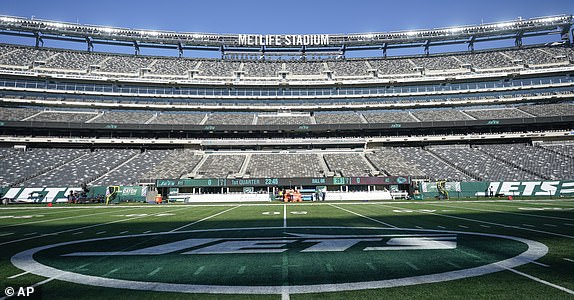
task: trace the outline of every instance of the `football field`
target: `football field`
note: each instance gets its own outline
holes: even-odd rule
[[[12,295],[40,299],[301,299],[466,298],[574,299],[574,199],[541,199],[511,201],[400,201],[344,203],[340,202],[196,205],[168,204],[160,205],[74,206],[59,204],[53,207],[11,206],[0,208],[0,300]]]

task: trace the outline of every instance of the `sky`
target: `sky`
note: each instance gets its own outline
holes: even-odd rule
[[[525,18],[563,14],[574,14],[574,0],[476,0],[472,1],[460,0],[400,0],[392,1],[378,0],[328,1],[312,0],[266,1],[254,0],[231,1],[223,0],[202,1],[186,0],[141,1],[111,0],[83,1],[79,0],[2,0],[0,7],[0,14],[6,15],[99,25],[155,30],[169,30],[187,32],[275,34],[338,33],[381,32],[435,28],[514,20],[520,17]],[[11,42],[12,37],[0,36],[0,42]],[[56,47],[61,46],[56,42],[48,41],[46,46]],[[33,44],[33,41],[22,41],[27,44]]]

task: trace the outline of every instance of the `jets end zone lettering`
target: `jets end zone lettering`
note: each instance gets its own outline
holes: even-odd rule
[[[80,191],[83,189],[79,187],[53,187],[47,188],[39,187],[37,188],[10,188],[3,197],[11,199],[15,201],[22,202],[45,202],[64,201],[68,201],[67,197],[70,193],[70,191]]]
[[[517,181],[515,182],[490,182],[486,191],[482,191],[476,192],[476,196],[484,196],[486,192],[490,193],[491,190],[495,194],[500,194],[518,196],[551,196],[570,195],[574,195],[574,181]]]
[[[31,188],[11,188],[6,191],[5,195],[1,195],[1,196],[17,202],[66,202],[71,191],[78,192],[83,191],[81,187],[35,187]],[[123,197],[129,197],[138,200],[138,199],[145,200],[147,192],[147,187],[135,186],[121,186],[120,188],[119,195]],[[89,196],[98,195],[98,190],[104,195],[106,187],[92,186],[88,195]]]
[[[224,294],[283,294],[287,288],[289,294],[331,292],[394,287],[447,281],[489,274],[522,265],[545,256],[549,249],[542,243],[515,237],[482,233],[436,230],[364,227],[360,228],[340,227],[290,227],[287,232],[281,227],[262,228],[226,228],[107,237],[65,242],[26,250],[13,256],[10,261],[14,266],[32,274],[74,283],[103,287],[164,292]],[[469,252],[475,253],[471,258]]]
[[[488,196],[492,192],[493,195],[501,194],[511,196],[574,196],[574,181],[570,180],[568,181],[515,181],[493,182],[447,182],[444,189],[453,195],[462,197],[481,196]],[[421,183],[421,191],[429,194],[426,196],[433,197],[438,192],[436,182],[429,182],[425,183]]]

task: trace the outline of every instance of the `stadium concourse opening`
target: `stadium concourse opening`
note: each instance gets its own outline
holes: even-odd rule
[[[16,36],[35,45],[0,43],[0,193],[9,202],[68,202],[70,197],[108,202],[165,200],[182,202],[319,201],[504,197],[564,197],[573,194],[574,154],[574,51],[572,47],[572,15],[559,15],[461,27],[351,34],[285,35],[187,33],[110,27],[6,16],[0,16],[0,36]],[[97,51],[100,44],[133,47],[134,55]],[[153,48],[175,49],[174,56],[143,55],[142,50]],[[86,51],[49,47],[54,39],[65,45],[85,43]],[[221,58],[184,57],[184,51],[221,53]],[[486,45],[497,40],[511,41],[512,47],[475,49],[475,45]],[[407,48],[423,50],[419,55],[390,56],[388,51]],[[431,54],[429,50],[456,44],[463,50]],[[378,55],[360,58],[347,58],[348,53],[377,50]],[[549,40],[543,44],[528,44],[538,36]]]

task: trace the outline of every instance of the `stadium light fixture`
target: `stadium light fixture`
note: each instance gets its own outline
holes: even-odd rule
[[[515,25],[517,23],[511,22],[506,22],[504,23],[500,23],[496,24],[496,27],[499,28],[509,28]]]
[[[448,31],[449,32],[453,34],[459,33],[463,31],[463,28],[459,27],[452,27],[454,28],[449,28]]]
[[[374,33],[366,33],[365,35],[364,33],[364,38],[367,39],[374,39],[375,35]]]
[[[560,17],[547,17],[549,18],[544,18],[539,21],[542,22],[551,23],[554,22],[558,21],[562,18]]]
[[[101,31],[105,33],[109,34],[117,32],[117,30],[113,28],[107,27],[103,27],[105,28],[100,28],[100,32]]]
[[[418,32],[414,31],[413,31],[406,32],[406,35],[409,36],[413,36],[417,35]]]
[[[46,23],[47,26],[59,28],[63,28],[66,26],[62,23],[58,22],[50,22]]]
[[[16,22],[17,20],[17,19],[9,17],[2,17],[0,20],[3,22]]]

